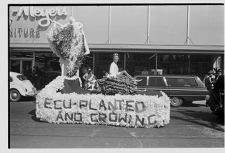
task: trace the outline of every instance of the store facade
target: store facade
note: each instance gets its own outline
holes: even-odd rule
[[[80,71],[80,75],[82,75],[82,70],[87,67],[91,67],[98,79],[102,77],[104,71],[108,71],[112,58],[113,52],[118,52],[120,57],[119,65],[120,69],[125,69],[132,75],[138,75],[144,72],[150,74],[157,72],[160,74],[193,74],[202,77],[210,70],[214,68],[224,69],[224,5],[124,5],[120,6],[116,5],[111,5],[73,6],[9,6],[9,35],[10,39],[9,54],[10,71],[22,73],[35,83],[40,89],[51,80],[55,76],[60,74],[60,69],[58,59],[49,48],[46,35],[51,27],[51,21],[54,20],[62,24],[66,23],[71,16],[84,25],[84,29],[91,53],[85,60]],[[36,79],[32,78],[32,71],[37,68],[41,76]]]

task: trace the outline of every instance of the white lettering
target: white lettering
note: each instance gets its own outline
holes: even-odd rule
[[[35,17],[34,10],[34,8],[32,7],[30,7],[30,15],[31,17]]]
[[[43,18],[39,20],[38,23],[40,26],[45,27],[49,26],[51,22],[52,21],[48,18]]]
[[[20,39],[26,38],[24,39],[28,38],[39,39],[40,37],[40,33],[39,31],[34,29],[35,28],[10,28],[10,38],[22,38]]]
[[[21,17],[24,12],[25,17],[26,16],[29,16],[29,8],[27,7],[20,7],[20,8],[17,14],[17,17]]]
[[[49,16],[53,17],[56,16],[57,12],[56,13],[56,9],[52,8],[53,9],[50,9],[48,13],[49,15]]]
[[[44,16],[44,13],[41,9],[35,8],[34,11],[35,16],[40,17],[40,16]]]
[[[24,6],[26,7],[20,7],[18,11],[17,9],[17,13],[16,10],[14,10],[15,14],[16,12],[17,14],[17,19],[21,17],[21,16],[25,16],[26,17],[30,16],[36,18],[34,17],[38,17],[39,21],[38,20],[38,25],[42,27],[46,27],[50,25],[52,19],[49,17],[62,16],[67,16],[68,12],[67,14],[66,7],[61,8],[63,9],[58,8],[54,8],[46,9],[30,7]]]

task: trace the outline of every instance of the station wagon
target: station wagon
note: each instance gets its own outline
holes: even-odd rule
[[[183,75],[149,75],[143,76],[145,75],[141,75],[134,77],[138,80],[142,80],[138,83],[137,88],[140,90],[151,90],[162,91],[164,92],[170,97],[171,101],[171,106],[177,107],[182,105],[184,101],[185,102],[191,102],[197,100],[205,100],[206,98],[209,94],[203,82],[201,81],[199,77],[195,76]]]

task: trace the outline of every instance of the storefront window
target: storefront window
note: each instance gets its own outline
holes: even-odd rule
[[[211,56],[209,55],[192,55],[191,58],[191,74],[195,74],[200,76],[204,74],[203,73],[207,74],[210,69],[212,69],[212,54]]]
[[[190,74],[199,76],[201,79],[202,80],[207,73],[208,73],[210,69],[211,71],[213,68],[213,60],[215,57],[215,55],[207,55],[197,54],[193,54],[195,55],[191,55],[191,63],[190,67],[191,71]]]
[[[32,74],[33,58],[33,52],[21,52],[17,51],[15,52],[10,52],[10,71],[20,73],[24,75],[30,80],[32,80]]]
[[[152,53],[127,53],[126,56],[126,69],[128,72],[129,73],[134,76],[144,74],[142,75],[147,75],[151,74],[153,69],[155,69],[156,65],[156,54]]]
[[[142,75],[154,75],[157,69],[158,75],[163,74],[186,75],[197,75],[202,80],[207,73],[214,68],[224,68],[224,55],[200,54],[176,54],[146,53],[134,53],[130,52],[122,53],[120,51],[118,66],[120,71],[125,69],[129,74],[133,76]],[[61,74],[61,70],[59,62],[59,58],[51,52],[31,52],[10,52],[10,71],[16,72],[20,73],[24,75],[34,84],[37,89],[41,89],[47,84],[55,78]],[[98,79],[102,78],[105,72],[109,72],[110,65],[113,60],[112,57],[114,52],[90,52],[92,53],[86,56],[80,69],[80,75],[81,79],[87,69],[90,68],[93,70],[94,74]],[[34,54],[35,56],[35,62],[34,59]]]
[[[157,69],[162,69],[163,74],[175,74],[179,75],[181,74],[185,74],[185,75],[190,73],[190,55],[174,54],[158,54],[157,65]]]
[[[35,55],[35,66],[34,70],[35,76],[35,86],[39,89],[43,88],[46,85],[51,81],[57,77],[57,76],[61,75],[61,71],[59,62],[59,58],[54,54],[51,52],[36,52]]]
[[[43,71],[47,72],[50,71],[58,71],[60,72],[59,58],[57,56],[50,52],[36,52],[35,55],[35,66],[36,66]]]
[[[10,71],[20,73],[20,60],[11,60],[10,63]]]
[[[215,67],[219,67],[223,68],[224,65],[223,60],[224,59],[222,55],[218,57],[218,55],[214,55],[194,54],[175,54],[143,53],[126,53],[126,69],[130,74],[134,76],[139,75],[152,75],[156,74],[156,70],[158,75],[164,74],[183,75],[196,75],[203,79],[206,74],[207,74],[209,70],[213,69],[213,65]]]

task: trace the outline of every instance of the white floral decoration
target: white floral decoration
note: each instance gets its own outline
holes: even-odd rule
[[[61,94],[60,92],[56,92],[63,88],[63,81],[66,77],[60,76],[54,80],[47,85],[45,87],[36,97],[36,117],[44,121],[51,123],[69,123],[74,124],[79,123],[88,124],[107,125],[129,127],[143,127],[147,128],[156,127],[160,127],[164,126],[169,123],[170,119],[170,101],[168,97],[165,93],[161,92],[162,96],[154,95],[156,96],[140,95],[120,95],[118,94],[114,96],[99,94],[79,94],[75,93],[65,94]],[[118,122],[113,122],[109,120],[109,117],[107,117],[105,122],[99,121],[95,122],[91,121],[90,115],[94,113],[104,113],[108,115],[111,113],[119,114],[122,116],[128,115],[132,117],[131,123],[122,122],[124,121]],[[118,110],[112,110],[106,109],[108,110],[101,109],[93,110],[86,108],[79,108],[78,104],[80,100],[85,100],[93,102],[91,104],[93,108],[98,108],[102,99],[106,105],[115,100],[122,100],[121,105],[122,110],[116,109]],[[139,101],[143,102],[146,106],[146,110],[138,113],[134,111],[135,112],[128,112],[124,109],[126,105],[125,101],[129,101],[127,100],[135,101],[135,102]],[[68,120],[58,120],[56,119],[60,112],[63,117],[67,113],[82,113],[82,121]],[[67,107],[71,103],[76,104],[78,105],[70,108],[54,109],[54,101],[58,100],[63,101]],[[147,119],[150,114],[155,114],[149,121],[153,124],[149,124],[141,125],[140,123],[136,124],[134,119],[137,115],[141,118]],[[49,107],[53,108],[51,109],[45,107],[45,103],[46,99],[50,99],[48,106]]]

